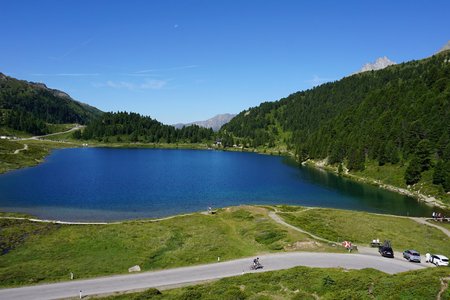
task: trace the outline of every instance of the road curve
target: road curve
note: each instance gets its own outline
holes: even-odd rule
[[[73,131],[80,130],[85,127],[85,126],[77,124],[72,128],[65,131],[52,133],[50,134],[43,135],[30,137],[28,138],[22,138],[18,140],[36,140],[51,136],[60,135],[58,134],[68,133]]]
[[[261,263],[265,266],[262,270],[250,271],[252,258],[246,258],[211,264],[149,272],[126,275],[120,275],[83,280],[77,280],[50,284],[46,284],[16,288],[0,289],[0,299],[54,299],[78,297],[81,289],[84,296],[143,289],[153,287],[159,288],[177,285],[187,285],[209,280],[241,275],[247,273],[254,273],[291,268],[295,266],[304,266],[326,268],[337,268],[354,269],[373,268],[391,274],[424,268],[422,265],[370,255],[356,254],[296,252],[259,255]]]

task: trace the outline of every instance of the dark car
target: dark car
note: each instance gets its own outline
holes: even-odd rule
[[[414,250],[405,250],[403,253],[403,257],[409,261],[411,261],[419,262],[420,264],[421,260],[420,253]]]
[[[382,246],[379,246],[379,253],[384,257],[394,258],[394,253],[390,243],[390,241],[386,240]]]

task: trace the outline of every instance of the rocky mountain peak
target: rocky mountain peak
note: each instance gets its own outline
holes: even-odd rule
[[[442,51],[450,50],[450,40],[437,52],[437,53],[444,52]]]
[[[197,121],[190,123],[185,124],[183,123],[174,124],[173,126],[177,128],[181,128],[184,126],[188,126],[194,124],[200,126],[200,127],[211,128],[215,131],[218,131],[223,125],[227,123],[235,116],[237,116],[235,114],[231,114],[225,113],[227,114],[221,114],[214,116],[214,117],[204,121]]]
[[[395,65],[397,63],[393,61],[392,61],[386,56],[385,56],[377,59],[375,62],[371,63],[367,63],[363,65],[363,66],[358,73],[369,71],[381,70],[391,65]]]

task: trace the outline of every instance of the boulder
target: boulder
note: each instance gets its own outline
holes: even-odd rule
[[[128,272],[132,273],[130,272],[140,272],[141,270],[140,266],[139,265],[135,265],[135,266],[129,268],[128,271]]]

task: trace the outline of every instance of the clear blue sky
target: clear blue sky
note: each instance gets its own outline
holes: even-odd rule
[[[450,1],[263,1],[187,1],[111,1],[71,1],[67,0],[49,1],[4,1],[0,1],[0,72],[22,79],[44,83],[48,86],[68,92],[73,98],[95,106],[105,111],[135,111],[152,117],[168,124],[206,119],[220,113],[236,113],[265,101],[277,100],[299,90],[307,89],[321,82],[339,79],[358,70],[363,64],[385,55],[397,62],[423,58],[431,55],[450,39]]]

